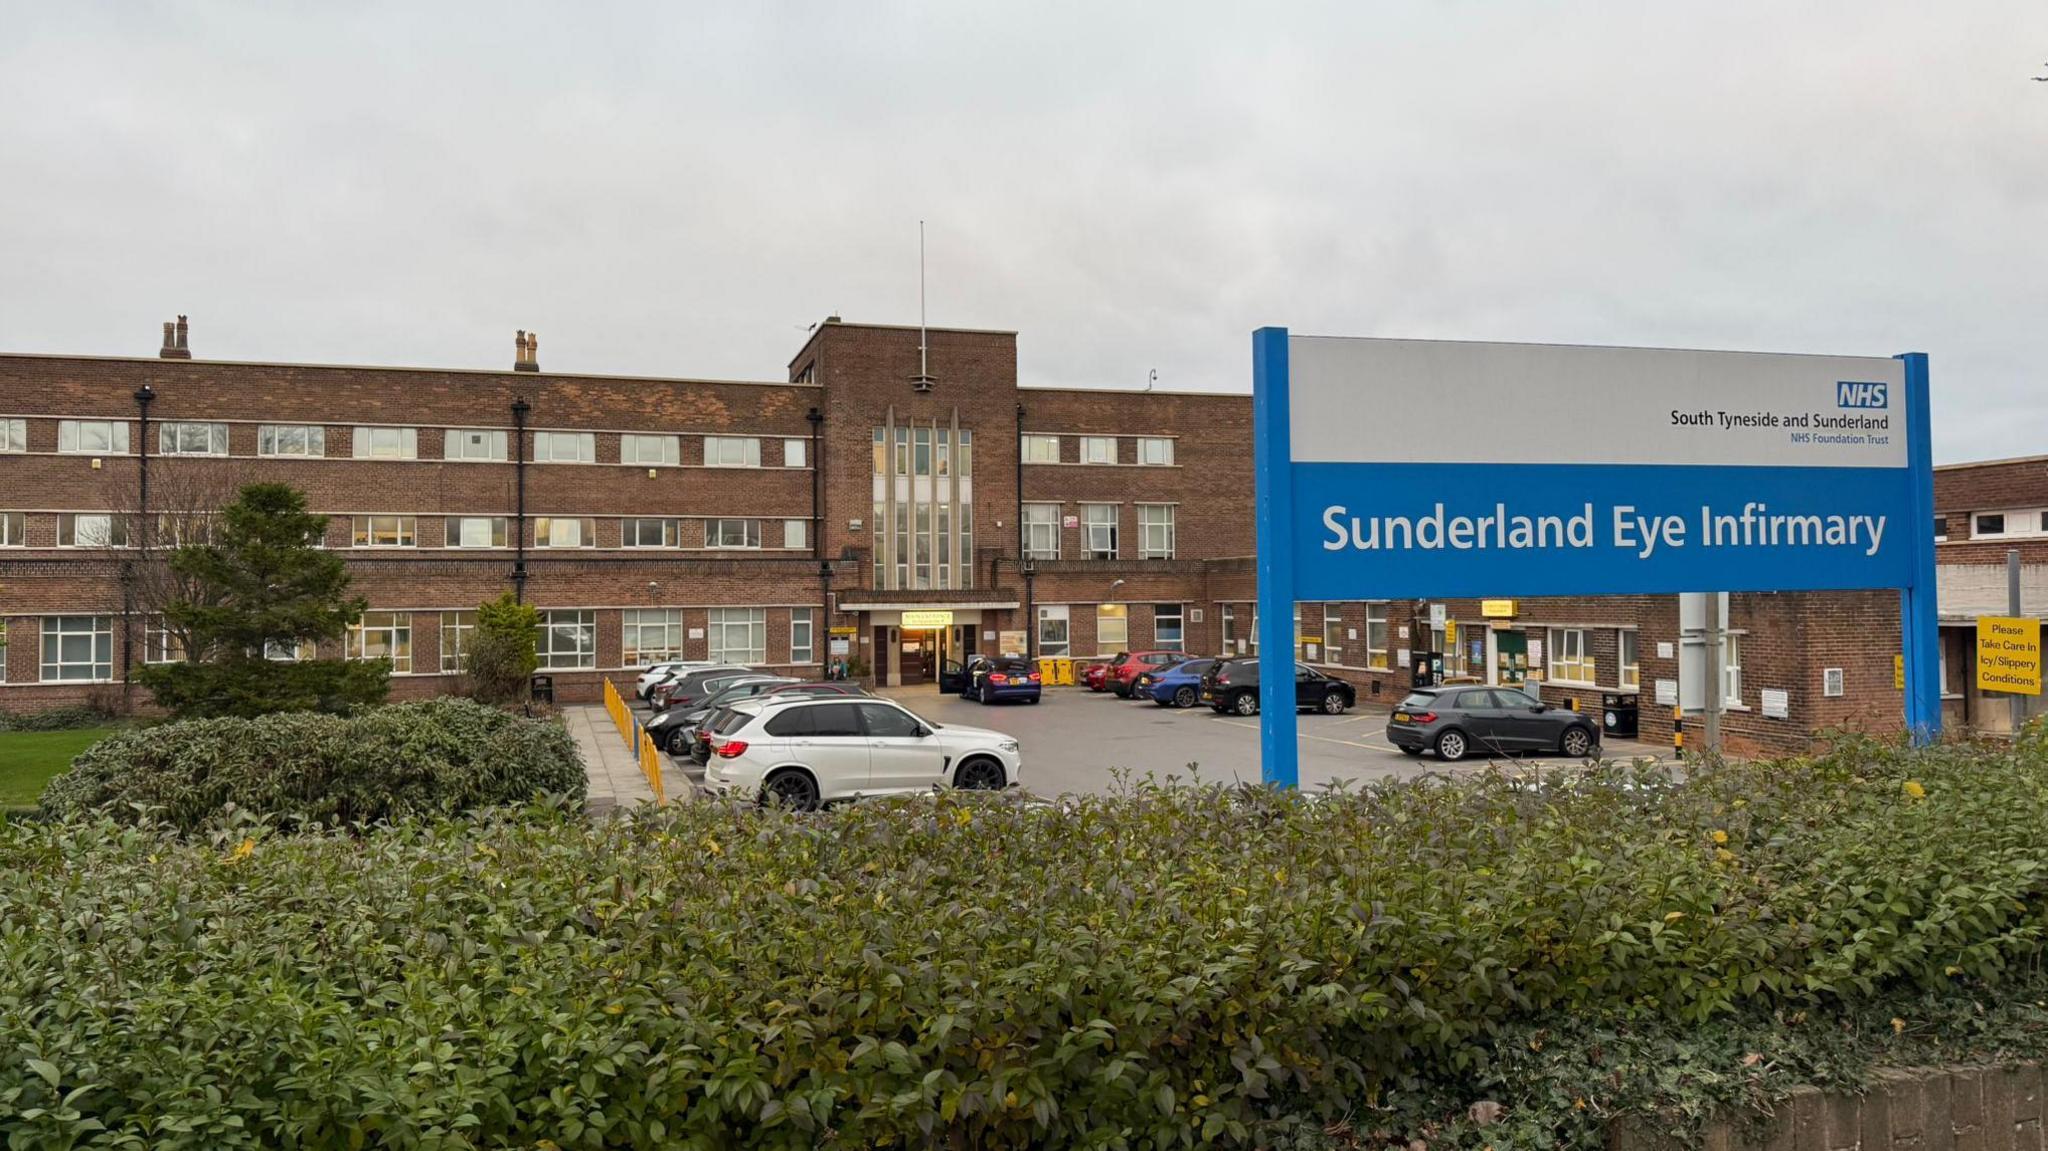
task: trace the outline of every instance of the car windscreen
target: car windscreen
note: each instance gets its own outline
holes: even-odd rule
[[[1029,660],[1018,658],[1008,658],[992,662],[992,670],[999,671],[1008,674],[1026,674],[1035,669]]]
[[[1177,673],[1198,676],[1206,674],[1216,663],[1212,660],[1195,659],[1187,661],[1174,669]]]
[[[1422,692],[1418,691],[1410,694],[1400,701],[1398,708],[1402,710],[1427,710],[1437,705],[1438,697],[1435,692]]]

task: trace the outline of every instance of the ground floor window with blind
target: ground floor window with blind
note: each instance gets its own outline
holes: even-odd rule
[[[347,658],[361,660],[385,659],[390,661],[393,674],[405,674],[411,672],[411,617],[409,612],[364,612],[356,623],[350,626],[347,638]]]
[[[1183,604],[1155,604],[1154,611],[1154,645],[1158,650],[1175,651],[1185,651],[1185,618]]]
[[[1587,643],[1587,633],[1584,629],[1568,628],[1550,628],[1547,633],[1549,674],[1550,681],[1579,684],[1595,683],[1596,663]]]
[[[709,610],[708,625],[709,659],[714,662],[751,665],[767,663],[765,612],[763,608],[715,608]]]
[[[1037,608],[1037,651],[1040,656],[1067,656],[1071,654],[1069,619],[1069,609],[1067,605],[1042,605]]]
[[[1375,669],[1388,669],[1392,666],[1389,634],[1388,605],[1383,603],[1366,604],[1366,666]]]
[[[622,644],[622,664],[627,667],[638,668],[662,661],[680,659],[682,651],[682,626],[680,609],[628,609],[621,612]]]
[[[794,608],[791,612],[790,637],[790,659],[793,664],[804,664],[816,662],[816,657],[813,608]]]
[[[542,611],[541,629],[537,647],[541,669],[561,670],[596,667],[595,618],[594,611],[569,609]]]
[[[1638,632],[1632,629],[1622,629],[1617,632],[1618,666],[1618,685],[1624,688],[1633,689],[1640,687],[1640,673],[1638,647]]]
[[[1128,605],[1120,604],[1102,604],[1097,606],[1096,649],[1098,653],[1111,653],[1127,649],[1129,644]]]
[[[464,671],[470,641],[474,634],[476,613],[472,611],[450,611],[441,613],[440,628],[440,666],[443,673],[459,673]]]

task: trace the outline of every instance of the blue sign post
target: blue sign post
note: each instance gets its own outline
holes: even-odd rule
[[[1893,588],[1901,592],[1907,727],[1923,739],[1940,728],[1927,359],[1921,354],[1882,358],[1306,337],[1267,327],[1254,334],[1254,414],[1263,776],[1269,784],[1298,785],[1293,618],[1297,602],[1380,598],[1590,595]],[[1441,435],[1416,437],[1415,416],[1388,421],[1386,411],[1442,411]]]

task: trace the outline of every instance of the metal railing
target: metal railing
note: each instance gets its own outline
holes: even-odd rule
[[[640,724],[607,676],[603,688],[603,702],[621,737],[630,749],[636,751],[641,769],[648,782],[657,805],[666,805],[665,790],[658,751],[652,738]]]

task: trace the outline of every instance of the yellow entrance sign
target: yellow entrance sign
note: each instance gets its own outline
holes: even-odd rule
[[[1481,603],[1481,613],[1484,618],[1513,618],[1516,614],[1516,601],[1512,599],[1483,599]]]
[[[1905,682],[1904,659],[1903,654],[1894,654],[1894,690],[1904,690]]]
[[[2042,665],[2040,623],[2039,619],[2006,617],[1979,617],[1977,621],[1977,684],[1980,690],[2015,694],[2040,695],[2042,691]]]
[[[1455,647],[1458,639],[1458,626],[1455,620],[1446,620],[1445,625],[1445,641],[1447,646]]]
[[[901,625],[904,629],[918,630],[948,627],[953,624],[953,612],[949,610],[918,610],[902,612]]]

